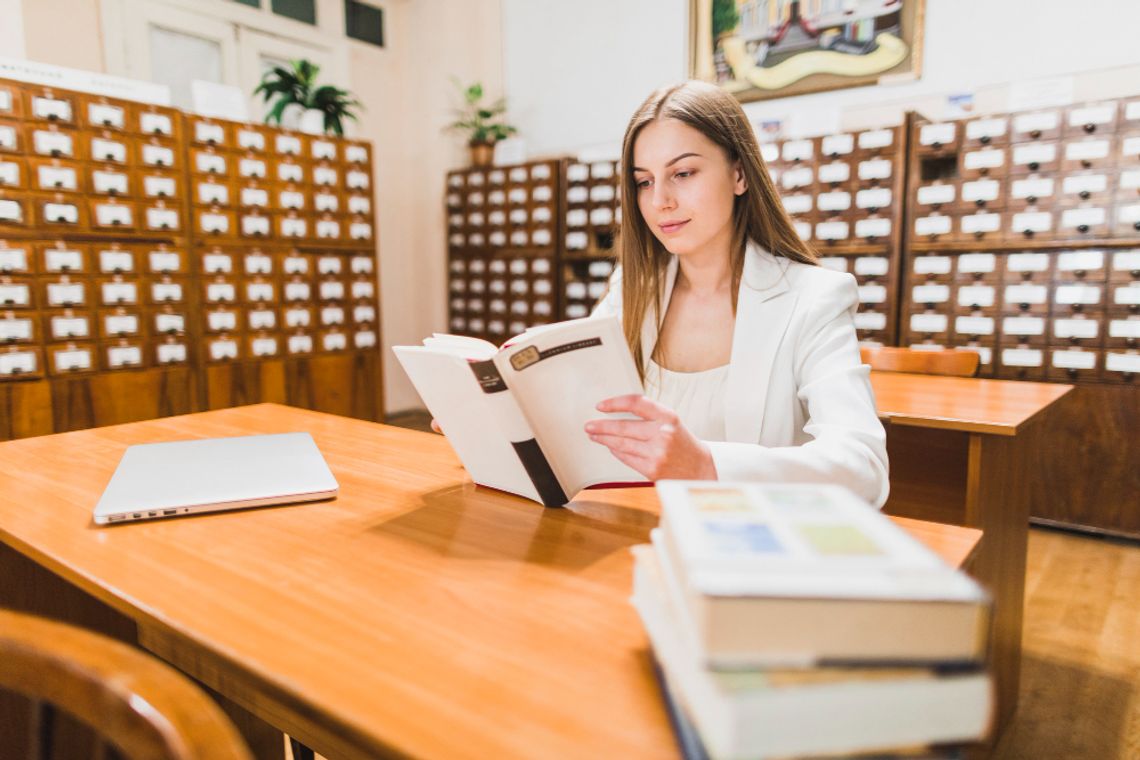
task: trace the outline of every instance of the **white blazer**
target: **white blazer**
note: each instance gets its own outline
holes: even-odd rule
[[[820,482],[842,484],[879,508],[886,501],[889,489],[885,431],[878,417],[867,366],[861,362],[853,318],[858,305],[856,281],[852,275],[776,257],[751,241],[747,247],[738,297],[730,363],[726,385],[726,442],[708,442],[719,479],[782,482]],[[611,278],[609,290],[593,312],[593,316],[620,315],[622,307],[620,268]],[[652,304],[642,327],[642,365],[646,365],[657,339],[657,319]],[[678,259],[674,255],[667,268],[662,304],[667,308],[678,270]]]

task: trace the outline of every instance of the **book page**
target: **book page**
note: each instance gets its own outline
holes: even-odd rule
[[[619,460],[604,446],[590,440],[584,429],[586,421],[607,417],[595,408],[598,402],[615,396],[644,393],[617,317],[575,320],[521,336],[519,342],[500,351],[494,361],[519,404],[566,493],[571,496],[587,486],[608,483],[645,482],[645,478]]]
[[[519,410],[503,409],[503,404],[515,404],[509,393],[487,395],[481,388],[467,360],[449,350],[436,351],[430,348],[396,346],[393,350],[421,397],[475,483],[506,491],[535,500],[540,500],[538,493],[511,442],[532,438]]]

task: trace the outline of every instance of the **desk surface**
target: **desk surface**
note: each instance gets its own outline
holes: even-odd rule
[[[1047,407],[1072,390],[1074,386],[1062,384],[939,376],[872,371],[871,378],[880,417],[893,424],[1013,436]]]
[[[650,488],[589,492],[562,510],[472,486],[443,437],[267,404],[0,443],[0,540],[136,620],[142,641],[166,642],[155,649],[176,664],[278,727],[346,758],[382,754],[460,757],[521,756],[676,757],[676,750],[648,663],[645,636],[627,598],[631,588],[631,545],[645,542],[657,521],[657,502]],[[127,445],[140,442],[292,431],[311,432],[342,486],[337,501],[96,528],[90,512]],[[906,528],[957,566],[978,544],[980,531],[899,519]]]

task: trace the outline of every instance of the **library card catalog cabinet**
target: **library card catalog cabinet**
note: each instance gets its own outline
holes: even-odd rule
[[[918,350],[951,349],[978,353],[981,378],[1073,383],[1078,387],[1057,413],[1068,441],[1042,451],[1042,477],[1034,482],[1035,519],[1140,537],[1140,511],[1130,507],[1139,488],[1140,368],[1140,96],[1023,113],[986,115],[936,123],[912,112],[901,125],[761,143],[762,157],[797,233],[817,252],[821,265],[853,274],[858,284],[857,337],[863,345],[902,345]],[[614,266],[614,243],[621,219],[619,166],[613,161],[586,163],[569,159],[454,171],[447,178],[449,330],[499,342],[533,324],[586,316],[604,293]]]
[[[0,395],[0,440],[262,401],[274,401],[376,420],[382,416],[371,148],[365,143],[202,117],[165,108],[0,79]]]

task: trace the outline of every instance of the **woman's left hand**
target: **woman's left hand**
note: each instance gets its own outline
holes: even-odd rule
[[[605,413],[632,413],[642,419],[638,420],[603,419],[589,421],[585,428],[591,439],[608,447],[617,458],[650,480],[671,479],[714,480],[718,477],[710,449],[685,428],[673,411],[641,395],[628,395],[608,399],[598,404],[596,409]]]

